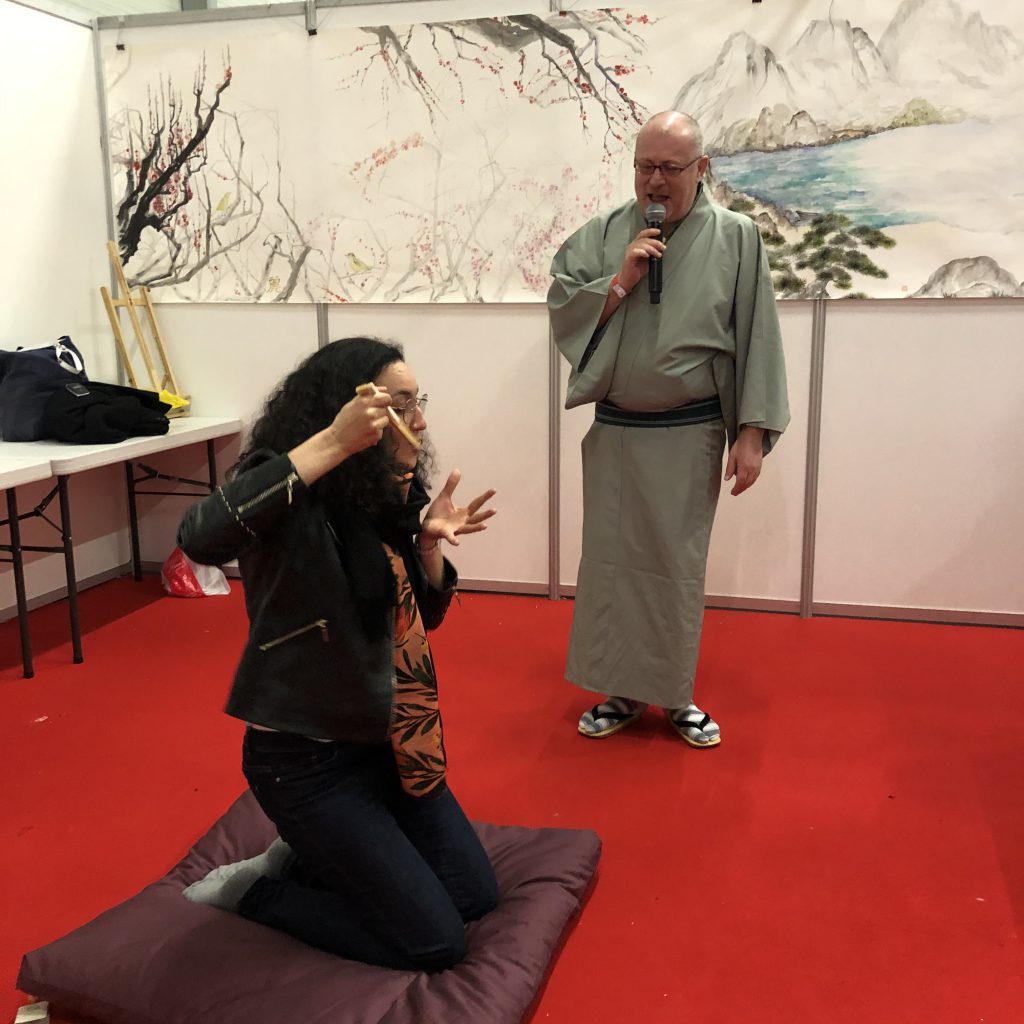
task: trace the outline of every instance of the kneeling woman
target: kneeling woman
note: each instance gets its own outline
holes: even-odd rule
[[[438,545],[485,528],[491,490],[461,508],[454,503],[457,470],[426,511],[424,456],[417,450],[426,422],[416,380],[397,346],[357,337],[328,344],[295,369],[268,399],[232,480],[189,510],[179,529],[178,544],[193,560],[211,565],[237,558],[251,627],[226,710],[248,724],[243,743],[243,772],[258,802],[292,851],[282,870],[259,876],[235,907],[242,915],[337,955],[399,969],[442,970],[465,956],[465,925],[496,906],[496,880],[487,856],[445,780],[445,756],[434,669],[425,631],[440,625],[453,594],[457,576]]]

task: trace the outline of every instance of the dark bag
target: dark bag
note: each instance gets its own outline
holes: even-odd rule
[[[56,343],[39,349],[8,351],[0,350],[0,438],[5,441],[32,441],[47,438],[43,423],[45,405],[50,397],[67,384],[82,385],[88,382],[83,358],[69,336],[62,336]]]
[[[52,392],[44,405],[41,430],[46,438],[80,444],[117,443],[129,437],[164,435],[170,430],[166,414],[171,405],[161,401],[155,392],[105,383],[91,382],[87,385],[71,382]]]

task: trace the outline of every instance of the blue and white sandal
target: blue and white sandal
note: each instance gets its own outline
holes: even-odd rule
[[[647,704],[621,697],[612,696],[587,711],[581,717],[578,724],[579,733],[588,738],[606,738],[630,726],[642,717],[647,708]]]
[[[696,748],[704,748],[716,746],[721,743],[720,727],[710,717],[693,703],[684,708],[674,709],[666,709],[667,718],[675,731],[690,746]]]

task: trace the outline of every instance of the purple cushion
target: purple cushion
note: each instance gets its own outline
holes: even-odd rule
[[[475,824],[495,867],[500,893],[498,909],[468,928],[468,956],[456,968],[437,974],[395,971],[340,959],[230,913],[186,901],[181,890],[217,866],[251,857],[265,850],[276,834],[247,790],[166,876],[68,935],[23,956],[17,987],[53,1004],[54,1008],[117,1024],[190,1024],[209,1019],[221,1024],[277,1024],[296,1020],[308,1024],[408,1024],[442,1021],[446,1024],[517,1024],[536,995],[568,922],[577,910],[599,860],[601,843],[591,831]]]

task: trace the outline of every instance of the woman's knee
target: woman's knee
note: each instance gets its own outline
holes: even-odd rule
[[[468,923],[472,921],[479,921],[498,906],[498,887],[496,886],[475,894],[472,900],[465,906],[460,908],[462,912],[462,920]]]
[[[467,943],[465,929],[460,920],[457,926],[453,923],[438,931],[429,940],[407,945],[403,953],[409,964],[409,969],[434,973],[452,968],[463,960],[467,951]]]
[[[466,923],[478,920],[490,913],[497,907],[498,899],[497,882],[492,871],[488,876],[479,878],[473,892],[460,908],[462,918]]]

